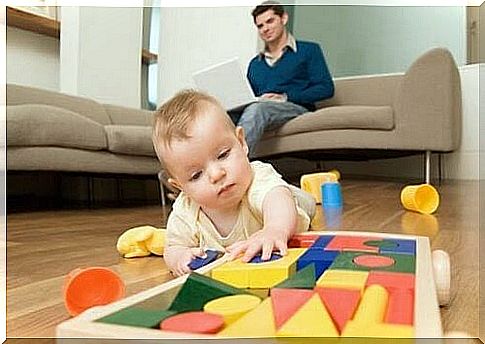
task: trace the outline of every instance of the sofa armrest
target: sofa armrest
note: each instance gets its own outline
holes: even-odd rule
[[[152,126],[154,113],[153,111],[132,108],[114,105],[102,104],[111,121],[111,124],[118,125],[127,125]]]
[[[452,56],[448,50],[441,48],[436,48],[427,52],[415,61],[408,70],[402,80],[394,105],[395,124],[397,139],[402,140],[409,149],[440,151],[452,151],[458,148],[461,134],[461,89],[459,72]]]

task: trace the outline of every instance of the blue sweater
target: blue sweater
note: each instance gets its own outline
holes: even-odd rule
[[[313,111],[315,108],[314,102],[332,97],[334,93],[334,84],[323,55],[319,45],[315,43],[302,41],[296,41],[297,47],[296,52],[289,48],[285,51],[283,55],[273,66],[269,66],[266,62],[264,56],[259,55],[253,58],[249,64],[247,76],[255,95],[259,96],[265,93],[284,93],[288,96],[288,101],[301,105]]]

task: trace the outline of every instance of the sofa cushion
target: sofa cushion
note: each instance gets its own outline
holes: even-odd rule
[[[333,106],[306,113],[288,122],[273,133],[277,136],[282,136],[306,132],[310,132],[324,130],[349,129],[362,129],[385,130],[391,130],[394,128],[393,111],[390,106]]]
[[[53,146],[97,150],[105,149],[107,145],[104,129],[102,125],[90,119],[71,111],[53,106],[36,104],[37,105],[23,105],[7,106],[7,145],[12,146]]]
[[[151,126],[121,125],[106,125],[105,128],[108,141],[108,148],[111,152],[131,155],[156,156],[152,143],[152,130]]]
[[[11,84],[7,84],[6,91],[7,98],[6,101],[7,105],[23,105],[34,104],[54,106],[65,109],[84,116],[101,124],[110,124],[110,119],[108,115],[101,104],[91,99],[70,95],[48,90],[27,86]]]

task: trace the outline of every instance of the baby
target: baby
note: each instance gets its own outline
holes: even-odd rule
[[[181,191],[174,203],[167,224],[166,245],[164,256],[167,265],[174,274],[179,276],[191,271],[188,265],[194,257],[204,255],[205,250],[212,249],[228,252],[233,258],[243,254],[242,261],[247,262],[260,252],[263,260],[269,259],[273,250],[278,250],[282,255],[286,255],[288,239],[295,233],[307,230],[315,211],[315,201],[312,196],[297,188],[286,183],[271,165],[257,161],[248,162],[248,147],[245,141],[243,128],[235,126],[225,111],[216,99],[206,94],[191,90],[184,90],[158,108],[155,118],[153,134],[153,143],[158,157],[170,177],[167,182]]]

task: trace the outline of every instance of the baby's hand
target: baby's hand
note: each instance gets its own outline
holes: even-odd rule
[[[167,265],[174,275],[178,277],[191,272],[191,270],[188,265],[194,258],[198,257],[202,257],[205,255],[204,251],[200,248],[174,247],[169,247],[165,253],[164,258]]]
[[[249,262],[254,256],[262,251],[261,260],[269,260],[274,249],[278,250],[281,255],[286,255],[287,251],[287,236],[284,231],[265,228],[255,233],[245,241],[237,242],[227,248],[227,250],[234,259],[236,257],[244,252],[244,254],[240,261]]]

